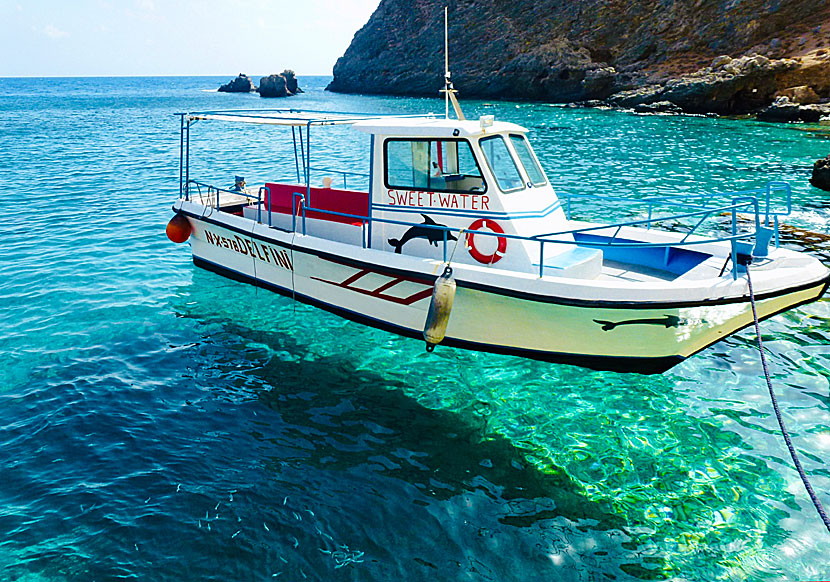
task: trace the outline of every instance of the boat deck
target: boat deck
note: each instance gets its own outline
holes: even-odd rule
[[[244,193],[239,193],[222,190],[219,199],[219,210],[233,214],[239,214],[242,207],[250,204],[252,199],[256,199],[257,193],[247,188]],[[192,200],[207,207],[217,208],[217,191],[212,191],[206,192],[194,191],[190,193]]]
[[[719,278],[722,274],[724,260],[722,257],[710,256],[709,258],[683,273],[677,273],[666,270],[641,265],[606,259],[603,260],[602,274],[597,278],[601,280],[616,280],[630,282],[643,282],[674,281],[679,280],[688,281]]]
[[[640,265],[635,265],[607,259],[603,260],[602,273],[599,278],[601,280],[619,280],[635,282],[664,281],[672,281],[678,278],[676,274],[663,270],[648,267]]]

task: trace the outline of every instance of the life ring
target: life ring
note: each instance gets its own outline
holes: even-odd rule
[[[497,237],[497,248],[491,255],[485,255],[477,249],[474,243],[474,232],[482,228],[486,228],[498,234],[504,234],[504,231],[498,223],[492,220],[482,219],[477,219],[468,227],[466,235],[466,247],[473,258],[480,263],[489,265],[498,262],[505,254],[507,247],[507,237]]]

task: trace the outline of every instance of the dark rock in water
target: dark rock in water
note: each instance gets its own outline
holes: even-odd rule
[[[303,89],[299,88],[297,79],[294,70],[285,69],[280,75],[285,78],[287,91],[293,94],[303,93]]]
[[[585,101],[579,101],[567,105],[575,108],[598,108],[603,106],[607,106],[606,102],[601,100],[589,100]]]
[[[633,107],[634,111],[640,113],[669,113],[676,114],[683,113],[682,108],[669,101],[659,101],[654,103],[644,104],[640,104]]]
[[[758,112],[756,116],[757,120],[771,122],[792,122],[801,121],[801,114],[799,105],[793,103],[786,97],[778,97],[773,104]]]
[[[294,93],[289,92],[287,85],[286,78],[281,75],[276,74],[272,74],[268,76],[261,78],[258,90],[261,97],[285,97],[290,96]]]
[[[800,120],[809,123],[815,123],[820,121],[822,117],[830,116],[830,104],[811,104],[809,105],[804,105],[800,106]]]
[[[800,105],[793,103],[786,97],[778,97],[773,104],[757,113],[756,117],[759,121],[776,122],[794,122],[801,121],[809,123],[813,123],[817,122],[824,116],[830,115],[830,105],[826,104],[820,104]]]
[[[813,167],[812,174],[810,181],[811,185],[815,187],[826,191],[830,191],[830,156],[828,156],[815,162]]]
[[[252,80],[244,73],[240,73],[239,75],[228,83],[221,86],[218,90],[220,92],[242,92],[246,93],[256,91],[256,87],[254,85]]]
[[[304,92],[298,86],[298,82],[295,74],[293,70],[286,69],[280,74],[272,74],[266,77],[260,78],[260,85],[257,90],[261,97],[285,97]]]
[[[664,88],[658,85],[650,85],[641,88],[624,91],[612,95],[608,100],[609,103],[619,107],[632,108],[658,102],[661,98]]]

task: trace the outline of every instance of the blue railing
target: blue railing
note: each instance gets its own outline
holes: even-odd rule
[[[230,194],[239,195],[251,200],[257,200],[259,205],[260,196],[251,194],[248,191],[223,188],[200,182],[191,179],[184,190],[184,196],[186,200],[190,200],[190,185],[195,186],[200,199],[203,203],[206,196],[208,199],[208,204],[203,204],[206,206],[214,206],[217,210],[220,208],[219,201],[220,200],[219,193],[224,192]],[[211,196],[215,194],[215,202],[211,201]],[[202,188],[206,189],[205,193],[202,192]]]
[[[778,216],[791,213],[791,192],[788,184],[775,182],[762,189],[739,192],[714,194],[697,204],[682,202],[687,196],[674,196],[637,200],[593,195],[563,196],[568,202],[567,215],[570,220],[570,199],[588,198],[606,201],[610,199],[649,205],[648,218],[576,228],[531,236],[527,236],[478,230],[473,231],[441,225],[434,225],[351,214],[313,207],[307,204],[305,192],[292,192],[292,231],[297,232],[297,218],[301,219],[301,234],[307,235],[307,211],[351,219],[362,224],[362,248],[371,248],[371,242],[367,236],[367,228],[376,223],[406,226],[416,226],[441,232],[443,243],[443,262],[447,261],[449,236],[456,232],[459,237],[474,232],[476,236],[490,236],[539,244],[539,277],[544,275],[545,244],[568,245],[597,248],[666,248],[666,258],[670,248],[725,242],[731,242],[730,257],[734,266],[738,264],[738,254],[751,252],[757,256],[765,256],[767,245],[774,235],[775,247],[779,247]],[[650,242],[619,240],[623,228],[649,228],[658,222],[696,219],[690,229],[679,241],[665,242]],[[240,194],[257,202],[257,222],[261,224],[263,196],[270,194],[267,187],[260,188],[256,196],[249,193],[216,187],[190,180],[200,192],[202,187],[208,188],[208,195],[216,193],[215,208],[219,209],[219,193]],[[723,215],[730,216],[730,235],[708,236],[695,234],[708,219]],[[678,206],[689,211],[662,216],[653,216],[653,209],[666,205]],[[785,205],[783,209],[773,209],[771,195],[776,188],[785,192]],[[605,241],[577,240],[578,235],[612,230]],[[741,217],[748,213],[753,219],[754,229],[740,233]],[[707,202],[716,197],[731,197],[731,203],[712,207]],[[272,212],[267,208],[268,226],[272,226]],[[766,226],[773,217],[773,229],[761,224],[761,214]],[[738,267],[732,269],[733,278],[738,278]],[[574,240],[561,240],[562,236],[570,236]]]
[[[671,206],[695,210],[706,210],[719,199],[729,198],[734,202],[743,199],[754,198],[758,203],[758,210],[763,206],[763,227],[773,227],[776,248],[780,245],[779,230],[779,217],[792,214],[792,195],[790,185],[785,182],[769,182],[764,188],[733,192],[694,194],[682,194],[663,196],[654,196],[638,199],[629,197],[586,194],[573,194],[557,192],[557,197],[563,201],[567,218],[571,220],[572,200],[595,200],[606,205],[609,201],[622,202],[628,205],[645,205],[647,209],[648,219],[652,220],[655,209]],[[762,228],[760,212],[756,211],[753,218],[756,222],[756,228]],[[779,191],[781,200],[775,201],[776,195]],[[650,228],[650,221],[646,227]]]

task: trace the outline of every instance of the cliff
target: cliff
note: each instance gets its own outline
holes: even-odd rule
[[[688,74],[705,75],[716,56],[760,55],[774,64],[763,71],[766,88],[762,97],[747,105],[736,99],[721,112],[741,112],[769,104],[776,93],[790,83],[808,86],[813,75],[825,78],[819,97],[830,97],[828,55],[822,47],[830,44],[830,1],[817,0],[449,0],[450,66],[456,88],[466,97],[524,99],[564,102],[605,99],[616,93],[648,86],[661,87]],[[443,83],[443,2],[438,0],[383,0],[334,67],[334,78],[327,89],[332,91],[413,95],[436,95]],[[804,74],[796,57],[807,57],[814,71]],[[751,77],[738,91],[753,90]]]

